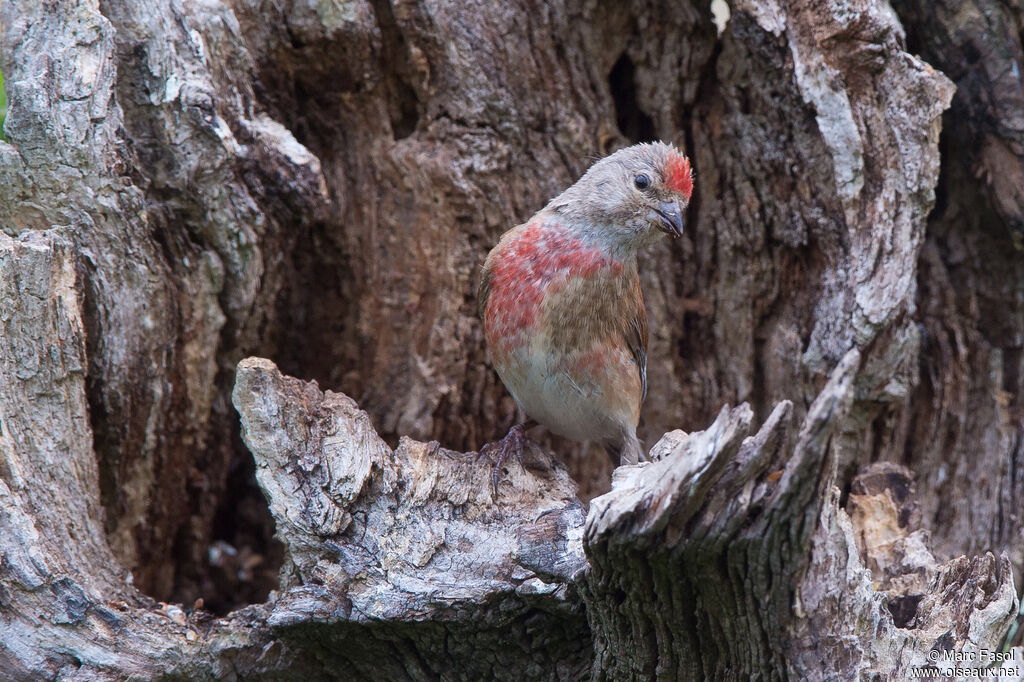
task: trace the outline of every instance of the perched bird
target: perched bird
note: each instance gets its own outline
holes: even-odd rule
[[[505,232],[484,263],[477,299],[490,357],[499,377],[527,416],[568,439],[598,441],[623,465],[645,459],[636,431],[647,387],[646,366],[648,326],[637,266],[637,250],[665,233],[677,238],[683,231],[683,212],[692,196],[693,180],[690,161],[669,143],[634,144],[597,162],[576,182],[525,223]],[[484,448],[501,447],[492,477],[496,489],[500,466],[510,453],[521,457],[525,425],[515,425],[504,439]]]

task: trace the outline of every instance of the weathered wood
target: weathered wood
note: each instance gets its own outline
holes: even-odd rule
[[[581,540],[584,512],[566,470],[548,453],[535,449],[524,460],[528,467],[512,464],[497,496],[491,496],[491,461],[478,455],[457,453],[405,439],[393,450],[375,433],[368,418],[347,395],[320,392],[317,386],[282,376],[270,361],[251,359],[240,364],[234,398],[242,418],[243,436],[257,460],[257,477],[266,495],[290,561],[283,572],[283,594],[274,604],[267,621],[284,641],[297,641],[328,669],[352,671],[354,678],[377,679],[451,677],[457,679],[579,679],[590,664],[589,633],[574,584],[587,567]]]
[[[888,521],[871,512],[854,514],[855,527],[842,507],[835,487],[838,432],[854,402],[859,353],[851,351],[839,364],[794,437],[790,437],[791,404],[781,403],[755,436],[746,437],[752,416],[747,406],[723,411],[708,430],[680,438],[668,434],[654,451],[663,458],[646,468],[620,468],[610,493],[592,501],[584,544],[593,569],[587,582],[587,604],[596,647],[594,679],[731,679],[752,677],[856,680],[875,673],[891,679],[907,674],[909,668],[930,665],[929,652],[936,646],[964,652],[996,651],[1018,608],[1008,558],[989,555],[970,561],[963,557],[939,566],[920,537],[889,537],[889,543],[902,543],[889,564],[872,568],[887,579],[876,588],[858,553],[854,529]],[[861,533],[861,554],[871,557],[883,549],[878,538]],[[900,613],[888,601],[912,599]],[[916,585],[895,584],[901,578],[917,577]]]
[[[532,679],[869,676],[902,674],[936,650],[995,648],[1014,615],[1013,573],[1024,567],[1020,399],[1024,386],[1020,238],[1022,12],[1016,0],[962,2],[738,0],[719,36],[704,2],[498,2],[473,9],[449,0],[319,2],[74,0],[0,3],[0,64],[10,105],[0,159],[0,668],[15,678],[231,677]],[[542,436],[523,468],[511,462],[497,498],[486,486],[487,461],[460,454],[505,431],[515,408],[486,362],[472,295],[479,264],[496,237],[577,177],[595,155],[653,136],[676,142],[694,159],[698,181],[685,238],[643,254],[643,281],[652,329],[644,434],[660,456],[650,466],[619,470],[609,494],[606,458],[590,448]],[[277,568],[267,539],[274,524],[283,547],[279,591],[266,597]],[[223,614],[222,620],[187,608],[199,596]],[[562,460],[592,505],[586,517]],[[908,471],[865,466],[881,459],[909,463]]]
[[[927,238],[921,250],[917,309],[922,328],[921,381],[896,423],[892,445],[883,449],[884,457],[906,462],[917,474],[922,511],[940,554],[976,553],[992,548],[1009,552],[1019,585],[1024,565],[1024,517],[1020,512],[1024,498],[1024,426],[1021,409],[1024,384],[1022,345],[1024,334],[1024,200],[1024,85],[1022,81],[1024,13],[1016,1],[924,2],[902,0],[892,3],[907,27],[907,45],[953,79],[958,91],[943,121],[943,169],[937,188],[941,201],[929,218]],[[949,504],[954,500],[970,500],[965,504]]]

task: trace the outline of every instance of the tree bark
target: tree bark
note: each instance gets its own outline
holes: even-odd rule
[[[906,674],[942,653],[998,650],[1018,613],[1014,582],[1024,567],[1022,432],[1024,92],[1019,68],[1024,11],[1015,0],[969,2],[737,0],[719,36],[706,3],[495,3],[470,9],[447,2],[78,1],[0,5],[0,64],[9,105],[0,159],[0,667],[13,678],[555,679],[860,678]],[[543,435],[491,494],[488,461],[469,453],[513,424],[516,408],[487,364],[473,294],[480,263],[499,235],[578,177],[594,157],[636,140],[672,140],[692,156],[698,180],[684,238],[641,255],[652,338],[643,429],[655,461],[610,472],[603,453]]]

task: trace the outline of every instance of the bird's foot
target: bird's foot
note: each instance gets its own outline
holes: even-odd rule
[[[489,443],[483,446],[480,451],[480,456],[488,456],[492,452],[498,449],[498,454],[493,467],[491,480],[494,493],[497,494],[501,468],[510,455],[514,455],[518,462],[523,466],[523,447],[526,440],[525,432],[527,428],[525,424],[515,424],[509,431],[505,437],[500,440]]]

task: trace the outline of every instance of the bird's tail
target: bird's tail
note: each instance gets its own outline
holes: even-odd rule
[[[617,466],[628,465],[633,465],[639,462],[649,460],[641,442],[634,434],[627,434],[621,443],[610,445],[608,448],[611,453],[618,456],[618,461]]]

